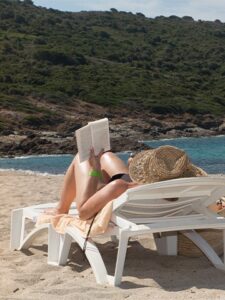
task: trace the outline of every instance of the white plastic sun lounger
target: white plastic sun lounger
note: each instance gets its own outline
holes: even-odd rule
[[[101,235],[103,237],[111,236],[112,237],[116,236],[119,242],[115,272],[113,276],[108,275],[106,269],[103,259],[93,239],[89,238],[87,244],[85,254],[92,268],[98,283],[107,283],[118,286],[121,282],[129,237],[145,234],[153,234],[155,238],[157,249],[160,254],[169,255],[177,255],[177,238],[176,234],[178,231],[182,233],[194,242],[204,253],[216,268],[225,271],[225,267],[224,263],[211,247],[195,230],[208,228],[223,229],[223,238],[225,234],[225,218],[209,210],[207,206],[213,203],[225,194],[225,178],[207,176],[209,177],[201,177],[177,179],[145,185],[134,188],[128,190],[113,202],[113,212],[111,220],[114,226],[109,228],[105,234]],[[49,241],[54,241],[49,243],[49,264],[62,265],[66,264],[72,240],[76,242],[83,248],[85,241],[78,229],[68,226],[64,235],[57,234],[50,226],[49,233]],[[167,198],[180,198],[176,201],[169,201],[164,199]],[[160,234],[167,232],[166,236]]]
[[[144,185],[130,189],[113,201],[113,211],[111,219],[113,226],[109,226],[107,232],[100,237],[117,237],[119,243],[114,276],[108,275],[103,259],[93,239],[89,238],[87,242],[85,253],[98,283],[107,283],[118,286],[121,282],[123,271],[129,237],[145,234],[154,234],[157,249],[160,254],[169,255],[177,255],[177,231],[181,232],[195,243],[204,253],[216,268],[225,271],[225,267],[224,263],[211,247],[195,230],[211,228],[223,230],[223,238],[225,235],[225,218],[209,210],[207,206],[213,203],[225,194],[225,178],[209,176],[207,177],[182,178]],[[48,259],[48,264],[61,265],[66,264],[71,244],[74,240],[82,249],[84,245],[85,241],[78,229],[68,226],[64,235],[58,233],[49,225],[44,225],[48,230],[49,236]],[[12,230],[11,244],[13,248],[20,248],[28,247],[32,239],[32,232],[29,237],[24,239],[21,233],[23,230],[18,229],[19,239],[16,235],[16,230]],[[16,219],[21,219],[21,213],[26,217],[29,215],[29,207],[23,211],[18,210]],[[178,198],[178,201],[169,201],[165,199]],[[37,235],[38,231],[42,230],[41,226],[33,234]],[[13,219],[14,215],[12,218],[12,226],[15,228]],[[166,232],[166,235],[160,235]],[[25,224],[20,221],[20,224]]]

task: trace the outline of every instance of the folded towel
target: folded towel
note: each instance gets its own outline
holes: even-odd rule
[[[80,219],[79,216],[74,216],[67,214],[50,215],[45,213],[41,213],[37,218],[36,226],[38,226],[44,223],[51,223],[51,224],[56,231],[61,234],[64,234],[67,226],[73,226],[77,228],[81,231],[81,235],[85,237],[86,237],[93,219],[93,218],[86,220],[85,221]],[[112,212],[112,202],[109,202],[106,206],[101,209],[95,217],[90,231],[89,234],[90,238],[100,234],[104,233],[108,227],[110,220]]]

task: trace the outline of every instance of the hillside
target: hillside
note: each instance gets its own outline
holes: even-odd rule
[[[115,9],[105,12],[63,12],[34,6],[30,0],[22,1],[14,1],[0,0],[0,132],[4,133],[8,130],[33,130],[38,129],[49,130],[53,128],[57,130],[70,122],[70,113],[78,108],[81,101],[107,107],[111,113],[120,113],[120,109],[139,110],[144,119],[146,113],[161,115],[171,114],[182,115],[186,113],[191,115],[208,114],[222,116],[225,111],[225,24],[217,20],[215,22],[195,21],[189,16],[180,17],[172,16],[167,18],[162,16],[153,19],[147,18],[141,13],[134,14],[123,12],[119,12]]]

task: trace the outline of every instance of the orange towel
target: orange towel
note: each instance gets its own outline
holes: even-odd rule
[[[87,234],[91,223],[93,219],[93,218],[86,220],[85,221],[80,219],[79,216],[73,216],[66,214],[61,214],[54,216],[43,213],[39,215],[37,219],[36,226],[40,225],[44,223],[51,223],[53,227],[58,233],[63,234],[65,233],[65,230],[67,226],[73,226],[77,228],[81,231],[82,236],[86,237]],[[93,223],[89,236],[92,237],[104,233],[106,230],[110,221],[111,216],[112,212],[112,202],[109,202],[96,216]]]

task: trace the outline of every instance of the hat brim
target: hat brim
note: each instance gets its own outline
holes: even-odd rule
[[[154,178],[153,176],[147,176],[146,171],[145,165],[146,159],[149,155],[155,149],[152,149],[148,150],[142,151],[135,155],[135,156],[130,163],[129,168],[129,173],[131,180],[139,184],[144,184],[151,183],[159,181],[167,180],[171,179],[180,178],[194,177],[207,176],[207,174],[204,170],[199,167],[198,167],[191,163],[188,164],[186,170],[178,177],[172,177],[165,179]]]
[[[130,163],[129,168],[129,175],[132,180],[133,181],[140,184],[149,183],[151,182],[146,182],[145,176],[143,176],[145,172],[145,167],[144,167],[146,160],[146,159],[153,150],[154,149],[149,149],[151,150],[140,151],[142,152],[137,153]]]
[[[195,166],[194,164],[190,163],[187,168],[187,170],[183,173],[182,177],[194,177],[207,176],[207,174],[204,170],[199,167]]]

